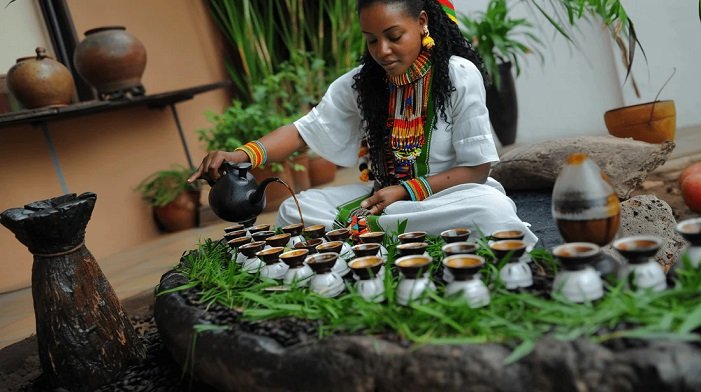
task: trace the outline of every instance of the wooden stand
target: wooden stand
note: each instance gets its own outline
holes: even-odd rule
[[[78,196],[72,194],[32,203],[22,208],[9,209],[0,214],[0,222],[14,233],[19,241],[26,245],[34,256],[32,279],[32,289],[37,331],[38,350],[44,374],[52,387],[61,387],[76,391],[90,391],[110,381],[130,364],[144,355],[144,350],[123,308],[92,254],[84,245],[85,228],[90,218],[96,199],[95,193],[85,193]]]

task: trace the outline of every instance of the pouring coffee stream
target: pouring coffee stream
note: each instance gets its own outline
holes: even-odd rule
[[[251,163],[234,163],[226,161],[221,164],[220,171],[222,176],[215,181],[205,174],[199,178],[206,180],[211,187],[209,194],[209,204],[216,215],[225,221],[238,222],[250,225],[261,212],[265,206],[265,190],[269,184],[276,182],[284,185],[293,197],[300,216],[300,222],[304,224],[300,206],[294,192],[287,183],[277,177],[270,177],[257,184],[255,178],[251,173]]]

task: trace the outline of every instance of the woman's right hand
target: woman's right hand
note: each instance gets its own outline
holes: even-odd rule
[[[227,152],[225,151],[214,151],[208,153],[204,158],[198,168],[188,179],[188,183],[191,183],[198,179],[209,179],[215,182],[220,176],[219,169],[223,162],[226,161],[237,163],[248,162],[249,158],[244,152],[240,151]]]

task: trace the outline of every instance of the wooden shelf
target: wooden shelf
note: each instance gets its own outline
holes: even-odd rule
[[[33,124],[58,120],[128,107],[140,105],[155,109],[162,109],[175,103],[191,99],[196,95],[217,89],[228,87],[231,82],[224,81],[178,90],[151,95],[147,95],[111,101],[87,101],[60,107],[55,107],[32,109],[0,114],[0,128],[21,124]]]

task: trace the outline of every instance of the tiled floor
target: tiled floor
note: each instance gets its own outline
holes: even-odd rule
[[[193,248],[201,238],[219,238],[223,233],[223,228],[229,224],[222,221],[213,225],[166,235],[143,245],[98,261],[101,267],[120,299],[124,299],[154,288],[163,273],[170,269],[179,259],[183,251]],[[0,349],[33,334],[35,327],[31,290],[28,288],[0,295]],[[698,160],[701,153],[701,129],[678,129],[676,139],[677,146],[666,166],[685,165],[692,156]],[[355,169],[342,169],[337,172],[336,179],[330,185],[335,185],[354,182],[356,177]],[[258,218],[258,222],[274,223],[275,213],[265,213]]]

